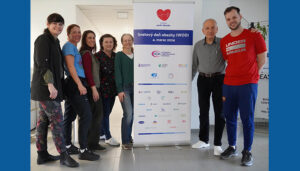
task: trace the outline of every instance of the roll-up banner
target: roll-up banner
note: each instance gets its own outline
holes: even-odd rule
[[[184,2],[170,3],[134,3],[134,98],[134,146],[153,146],[176,145],[190,144],[191,128],[190,124],[191,104],[191,75],[193,40],[193,25],[194,5],[192,2],[188,3]]]

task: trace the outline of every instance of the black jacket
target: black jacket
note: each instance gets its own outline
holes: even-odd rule
[[[48,86],[43,77],[48,69],[51,71],[53,75],[54,87],[58,90],[58,94],[55,100],[58,101],[62,101],[63,99],[63,61],[63,57],[60,45],[59,40],[54,38],[50,33],[48,29],[46,29],[44,34],[40,35],[35,41],[34,46],[34,69],[32,77],[31,88],[31,99],[39,101],[52,100],[49,96],[50,94],[48,88]]]

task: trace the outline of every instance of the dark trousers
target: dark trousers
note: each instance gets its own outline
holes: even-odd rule
[[[115,96],[113,97],[107,97],[101,96],[103,97],[99,97],[102,98],[103,106],[103,112],[104,114],[102,123],[101,132],[102,135],[105,135],[106,139],[107,140],[111,138],[112,137],[110,132],[109,117],[113,108],[115,101]]]
[[[225,124],[225,120],[224,116],[222,112],[222,89],[224,77],[224,75],[219,75],[212,77],[208,77],[200,76],[199,74],[197,82],[198,92],[198,101],[200,110],[200,114],[199,118],[200,122],[200,126],[199,139],[204,142],[208,143],[209,139],[209,125],[210,127],[209,120],[210,98],[212,94],[212,98],[215,116],[215,120],[214,141],[214,145],[216,146],[220,146],[222,145],[221,141],[224,128]]]
[[[89,87],[88,92],[89,101],[90,105],[92,114],[92,120],[89,128],[88,135],[88,146],[90,147],[94,147],[98,145],[99,143],[100,130],[102,122],[103,116],[103,106],[101,97],[95,102],[93,99],[92,92],[90,88]],[[99,95],[100,95],[100,92],[98,88],[97,90]]]
[[[73,80],[73,79],[69,77],[69,78],[66,79],[66,93],[65,110],[63,124],[64,129],[64,133],[66,145],[70,145],[71,143],[72,123],[76,118],[77,114],[79,117],[79,125],[78,129],[79,141],[80,148],[83,149],[87,148],[88,142],[88,132],[90,125],[92,117],[92,114],[87,94],[85,95],[80,95],[79,91],[76,84]],[[81,81],[84,85],[87,88],[86,83],[84,79],[81,79]]]
[[[49,123],[51,127],[52,137],[57,150],[60,153],[66,151],[65,142],[64,143],[63,133],[62,128],[63,130],[62,123],[62,111],[60,102],[56,101],[39,101],[39,107],[40,111],[39,112],[39,116],[36,128],[36,146],[38,151],[46,151],[47,149],[47,143],[48,127]]]
[[[236,144],[237,122],[238,112],[239,110],[241,120],[243,125],[244,145],[244,150],[250,151],[253,142],[254,128],[254,115],[257,93],[258,84],[248,84],[237,86],[223,85],[223,95],[226,99],[224,102],[224,107],[223,111],[226,118],[226,125],[228,137],[228,141],[230,146],[235,146]]]

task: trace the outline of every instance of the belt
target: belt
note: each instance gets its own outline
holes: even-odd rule
[[[208,74],[200,72],[199,71],[199,75],[204,77],[208,77],[209,78],[217,76],[223,74],[220,72],[212,73]]]

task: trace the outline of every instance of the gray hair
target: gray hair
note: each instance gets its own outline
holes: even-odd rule
[[[203,28],[204,26],[204,24],[208,21],[213,21],[217,26],[217,24],[216,20],[212,18],[210,18],[206,19],[203,23]]]

